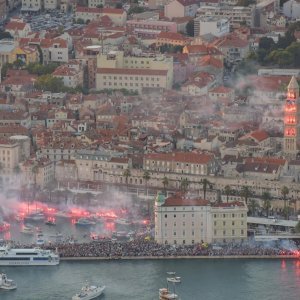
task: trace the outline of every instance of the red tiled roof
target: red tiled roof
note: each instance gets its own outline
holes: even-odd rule
[[[178,193],[176,194],[171,196],[165,199],[165,203],[161,206],[207,206],[211,203],[207,200],[196,198],[189,198],[184,195],[180,194],[182,193]]]
[[[86,12],[91,13],[108,14],[123,14],[125,11],[123,9],[109,8],[93,8],[77,6],[76,8],[76,12]]]
[[[277,165],[282,165],[282,166],[287,162],[285,161],[287,160],[278,158],[262,157],[250,157],[245,159],[245,163],[261,163]]]
[[[104,74],[114,74],[133,75],[137,75],[156,76],[166,76],[168,72],[167,70],[161,70],[141,69],[135,69],[115,68],[98,68],[97,71],[98,75],[99,73]]]
[[[268,138],[269,138],[269,136],[267,132],[263,130],[259,130],[261,131],[255,131],[250,134],[250,138],[251,137],[258,141],[259,142],[260,142]]]
[[[222,94],[226,93],[229,93],[233,91],[233,89],[223,86],[219,86],[215,88],[209,91],[209,92],[216,93],[224,93]]]
[[[25,28],[26,24],[26,23],[23,22],[11,21],[6,25],[5,30],[23,30]]]
[[[184,6],[189,6],[190,5],[197,4],[197,1],[195,0],[175,0]]]
[[[181,34],[180,33],[170,32],[165,32],[163,31],[158,34],[157,39],[161,39],[178,40],[183,41],[187,40],[187,38]]]
[[[233,207],[238,206],[242,207],[246,205],[242,202],[236,201],[235,202],[225,203],[226,202],[222,203],[215,203],[214,202],[213,207]]]
[[[145,155],[145,159],[153,160],[166,161],[185,162],[187,163],[206,164],[213,160],[213,155],[205,154],[201,154],[190,152],[174,152],[172,153],[155,153],[147,154]]]

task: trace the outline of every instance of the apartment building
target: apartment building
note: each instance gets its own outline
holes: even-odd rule
[[[97,90],[110,89],[125,89],[141,93],[143,89],[168,89],[172,87],[173,79],[173,58],[164,55],[146,54],[148,53],[132,56],[124,56],[124,52],[120,51],[112,51],[107,54],[99,54],[97,60],[96,87]]]
[[[229,21],[227,18],[218,17],[202,16],[203,17],[198,17],[194,19],[194,35],[195,37],[200,36],[207,34],[211,34],[218,37],[228,34],[230,32],[230,28]]]
[[[172,0],[164,6],[164,15],[171,20],[172,18],[181,17],[187,17],[185,16],[193,17],[195,16],[198,8],[199,8],[198,1],[194,0]]]
[[[42,10],[43,4],[43,0],[22,0],[22,6],[21,11],[33,12],[37,12],[41,10]]]
[[[171,153],[157,153],[145,154],[143,164],[143,169],[151,172],[174,173],[184,175],[205,175],[214,174],[217,169],[217,164],[215,159],[213,155],[207,154],[198,153],[190,152],[175,152]]]
[[[95,7],[97,8],[104,7],[105,3],[105,0],[88,0],[88,7],[91,8],[95,8]]]
[[[224,243],[233,242],[238,243],[247,240],[247,208],[245,204],[241,202],[231,202],[229,203],[224,203],[214,204],[211,206],[212,234],[213,237],[212,240],[215,243]]]
[[[0,163],[1,167],[0,180],[0,185],[2,185],[6,183],[8,183],[13,179],[12,176],[14,172],[15,167],[19,164],[20,160],[20,147],[18,143],[13,140],[8,139],[4,138],[0,138]]]
[[[131,159],[123,157],[123,153],[107,150],[101,148],[97,150],[91,150],[87,149],[83,150],[78,150],[75,156],[75,163],[77,168],[78,176],[78,180],[99,181],[126,183],[123,179],[124,171],[127,169],[132,167]]]
[[[124,25],[126,21],[127,17],[127,15],[126,11],[122,9],[111,8],[107,8],[87,7],[77,6],[76,9],[75,14],[75,18],[84,20],[84,22],[89,21],[96,20],[104,16],[108,16],[115,25]]]
[[[44,9],[47,10],[54,10],[58,8],[60,4],[60,0],[44,0]]]
[[[151,38],[153,39],[157,37],[161,32],[171,32],[176,33],[177,31],[177,23],[175,22],[164,21],[158,20],[150,20],[146,19],[148,20],[128,20],[126,23],[126,29],[139,37],[147,38]]]
[[[253,27],[254,25],[254,18],[255,10],[253,6],[244,7],[240,6],[233,6],[235,7],[227,6],[202,6],[197,10],[197,15],[200,16],[219,17],[228,19],[231,27],[238,27],[242,24],[240,23],[245,23],[249,27]]]
[[[167,198],[162,193],[158,193],[155,202],[154,210],[155,218],[155,241],[161,244],[184,244],[191,245],[204,242],[209,243],[216,242],[220,243],[237,242],[245,241],[247,238],[247,208],[244,203],[239,202],[223,203],[211,203],[207,200],[204,200],[191,195],[178,193]]]

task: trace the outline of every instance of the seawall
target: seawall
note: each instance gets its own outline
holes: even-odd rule
[[[145,256],[137,257],[133,256],[115,257],[61,257],[60,260],[63,261],[83,261],[104,260],[162,260],[183,259],[181,260],[188,259],[209,259],[207,260],[214,259],[299,259],[300,261],[300,256],[284,255],[277,256],[275,255],[237,255],[233,256],[166,256],[168,257],[160,256]]]

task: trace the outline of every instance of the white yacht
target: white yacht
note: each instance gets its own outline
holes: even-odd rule
[[[17,288],[17,286],[13,280],[7,278],[6,274],[2,273],[0,275],[0,289],[11,290],[13,290]]]
[[[115,221],[116,224],[123,225],[131,225],[132,224],[129,220],[121,218],[117,219]]]
[[[181,277],[168,277],[167,280],[168,282],[175,283],[181,283]]]
[[[39,248],[23,249],[16,249],[5,246],[6,247],[0,247],[0,265],[5,266],[12,266],[10,265],[19,266],[26,266],[24,265],[30,266],[41,265],[45,266],[50,265],[59,265],[59,255],[50,250],[44,250]]]
[[[90,286],[87,282],[86,285],[83,286],[80,293],[77,294],[72,297],[72,300],[89,300],[94,299],[96,298],[102,294],[105,288],[105,286]]]

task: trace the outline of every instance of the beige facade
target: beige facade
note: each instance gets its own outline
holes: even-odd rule
[[[92,8],[96,7],[100,7],[100,6],[104,7],[105,3],[105,0],[88,0],[88,7]]]
[[[219,204],[218,206],[211,206],[212,222],[212,228],[213,242],[220,243],[237,242],[241,242],[247,240],[247,207],[243,203],[239,202],[233,202],[228,204],[226,203]]]
[[[60,0],[44,0],[44,9],[47,10],[53,10],[57,9],[60,4]]]
[[[185,244],[190,245],[200,243],[210,243],[215,242],[219,243],[238,242],[247,240],[247,209],[245,205],[240,202],[212,204],[208,201],[191,196],[178,193],[167,198],[162,193],[158,193],[156,198],[154,210],[155,218],[155,241],[161,244]]]
[[[213,155],[193,153],[191,152],[176,152],[174,153],[158,153],[148,154],[144,156],[144,170],[166,173],[175,173],[185,175],[206,175],[211,174],[216,172],[217,166]]]
[[[80,19],[84,20],[84,22],[95,20],[100,18],[104,16],[108,16],[112,21],[115,25],[124,25],[126,21],[127,17],[127,12],[122,9],[107,8],[87,7],[79,7],[79,5],[76,9],[75,16],[76,19]]]
[[[164,6],[164,11],[165,17],[169,18],[170,19],[178,17],[185,17],[187,16],[194,17],[196,13],[199,6],[198,5],[196,1],[190,0],[172,0]]]
[[[168,89],[172,87],[173,79],[173,59],[163,55],[157,56],[142,55],[138,56],[124,56],[123,51],[114,51],[107,54],[99,54],[97,60],[96,88],[97,90],[108,89],[127,89],[131,91],[136,91],[141,93],[144,88],[153,88],[157,89],[164,88]]]
[[[20,159],[20,148],[19,144],[12,140],[5,139],[1,139],[0,142],[0,163],[1,169],[0,180],[0,184],[4,185],[3,184],[11,182],[13,179],[12,175],[14,174],[14,170],[19,163]]]
[[[235,26],[239,27],[241,23],[246,22],[246,26],[253,27],[254,25],[254,16],[255,10],[253,6],[246,7],[238,6],[231,7],[231,6],[221,6],[216,7],[212,6],[202,6],[197,10],[197,15],[201,16],[220,17],[228,19],[230,23],[230,26]]]
[[[39,11],[42,9],[43,1],[41,0],[22,0],[22,6],[21,10],[24,11],[32,12]]]

